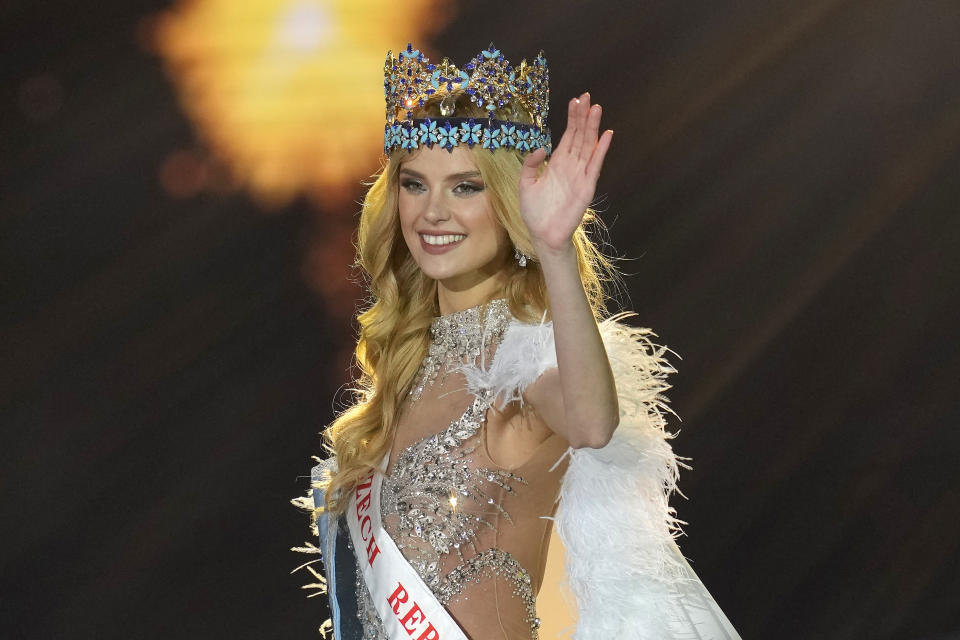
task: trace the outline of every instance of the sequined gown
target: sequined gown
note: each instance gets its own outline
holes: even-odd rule
[[[538,620],[535,601],[543,576],[551,530],[551,521],[566,464],[555,465],[567,449],[566,440],[548,430],[534,415],[505,424],[513,407],[501,413],[485,407],[488,403],[465,390],[465,378],[452,366],[443,366],[433,384],[424,383],[420,399],[407,398],[398,425],[381,494],[383,525],[410,563],[471,640],[528,640],[537,638]],[[358,573],[358,607],[366,638],[385,638],[363,582]],[[493,357],[502,328],[494,316],[505,313],[505,306],[489,309],[485,318],[485,348],[480,358]],[[479,329],[476,308],[442,318],[467,332]],[[442,353],[434,339],[433,353]]]

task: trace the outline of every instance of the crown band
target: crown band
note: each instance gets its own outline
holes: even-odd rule
[[[542,148],[549,154],[551,150],[550,132],[546,125],[549,106],[548,69],[542,51],[530,65],[525,60],[515,69],[492,44],[474,58],[461,71],[446,58],[439,64],[431,63],[409,43],[397,58],[388,51],[384,69],[384,84],[386,107],[384,150],[388,154],[397,149],[412,151],[423,146],[431,147],[438,145],[449,151],[463,143],[472,148],[475,144],[492,151],[502,148],[514,149],[523,154]],[[452,117],[456,107],[456,96],[462,94],[487,112],[488,118]],[[440,105],[441,119],[413,118],[414,109],[423,107],[429,99],[444,95]],[[534,123],[493,118],[496,111],[507,107],[526,112]]]
[[[512,148],[524,154],[542,147],[550,154],[551,144],[549,132],[544,133],[535,125],[501,120],[455,117],[437,120],[426,118],[385,125],[385,150],[388,154],[395,149],[404,149],[409,152],[422,146],[432,147],[436,144],[450,152],[457,146],[466,145],[471,149],[475,144],[491,151],[502,148]]]

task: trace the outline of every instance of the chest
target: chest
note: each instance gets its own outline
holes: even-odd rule
[[[423,449],[424,443],[433,437],[445,439],[449,448],[469,449],[469,454],[485,467],[508,470],[520,468],[530,461],[549,442],[562,452],[567,447],[531,407],[523,407],[514,401],[502,410],[484,407],[477,397],[466,391],[455,373],[441,385],[426,390],[420,399],[404,404],[394,435],[387,469],[392,469],[401,457],[408,457],[415,449]]]

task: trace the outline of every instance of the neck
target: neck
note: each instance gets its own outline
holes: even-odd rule
[[[497,273],[468,288],[460,289],[452,287],[443,281],[437,281],[437,296],[440,315],[445,315],[480,305],[495,298],[502,297],[507,279],[503,273]]]
[[[433,318],[430,328],[430,345],[411,388],[408,393],[412,402],[420,398],[426,386],[432,386],[435,379],[442,373],[441,382],[448,373],[461,365],[472,363],[482,356],[481,361],[492,361],[495,345],[499,343],[512,317],[505,299],[500,299]]]

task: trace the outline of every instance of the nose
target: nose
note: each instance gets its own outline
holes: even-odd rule
[[[438,190],[434,190],[428,195],[427,208],[423,218],[432,224],[436,224],[444,222],[450,219],[450,213],[447,202],[442,193]]]

